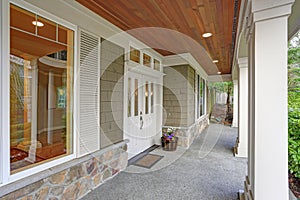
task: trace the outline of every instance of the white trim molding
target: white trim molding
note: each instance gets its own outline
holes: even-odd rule
[[[230,74],[225,74],[223,75],[209,75],[208,77],[208,81],[211,82],[225,82],[232,81],[232,75]]]

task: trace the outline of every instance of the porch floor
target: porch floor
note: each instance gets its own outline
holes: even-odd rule
[[[193,143],[189,149],[178,148],[175,152],[169,152],[163,151],[160,147],[149,153],[151,154],[162,155],[165,157],[149,169],[131,165],[125,171],[120,173],[86,195],[82,200],[99,199],[111,200],[122,199],[143,199],[147,200],[158,199],[174,199],[227,200],[238,199],[238,193],[239,189],[243,189],[243,182],[245,178],[247,166],[247,160],[243,158],[237,158],[233,156],[233,148],[237,135],[237,129],[218,124],[211,124]]]

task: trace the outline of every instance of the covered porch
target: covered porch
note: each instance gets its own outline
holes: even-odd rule
[[[146,1],[57,0],[53,1],[22,0],[2,0],[1,5],[1,60],[2,67],[0,71],[1,91],[0,142],[0,196],[7,199],[30,198],[40,198],[92,199],[96,198],[123,199],[159,198],[164,199],[235,199],[239,197],[248,200],[262,200],[266,199],[285,200],[289,199],[288,178],[287,68],[287,41],[300,29],[300,0],[246,0],[224,1],[217,0],[163,1],[158,0]],[[14,60],[9,56],[14,55],[21,59],[20,69],[24,68],[23,61],[38,60],[42,56],[50,56],[50,50],[44,47],[53,43],[66,46],[68,54],[64,67],[68,66],[69,74],[59,73],[56,83],[50,67],[43,75],[37,73],[27,77],[20,75],[23,79],[29,79],[19,93],[24,97],[24,91],[32,91],[32,110],[21,106],[23,110],[13,109],[15,99],[12,91],[11,64]],[[233,80],[234,90],[233,127],[208,123],[212,101],[208,83]],[[127,164],[128,159],[154,144],[159,145],[164,128],[174,128],[179,139],[179,149],[172,155],[157,149],[152,152],[164,157],[151,168],[144,170]],[[59,133],[62,152],[52,154],[40,163],[36,161],[38,150],[56,149],[51,140],[54,123],[51,118],[58,120],[65,134]],[[19,149],[22,142],[27,144],[25,166],[12,167],[11,147]],[[38,18],[45,19],[53,30],[53,40],[36,25],[32,28],[32,17],[36,24]],[[65,84],[68,91],[65,97],[68,106],[58,105],[55,90]],[[40,96],[44,99],[43,109],[49,113],[42,118],[37,117]],[[33,40],[46,52],[33,57],[39,50],[30,53]],[[19,18],[14,12],[30,16],[29,24],[17,23]],[[60,42],[60,28],[66,31],[66,41]],[[56,118],[53,113],[55,109],[60,111],[69,110],[66,116],[60,113]],[[42,63],[32,62],[36,69],[42,71]],[[47,132],[48,140],[38,131],[43,129]],[[19,45],[18,39],[24,39],[26,45]],[[44,121],[45,127],[38,127],[38,121]],[[52,43],[41,43],[44,39]],[[39,138],[45,139],[40,145]],[[28,162],[27,155],[33,158]],[[46,79],[42,82],[44,74]]]
[[[237,188],[243,188],[243,182],[246,171],[247,163],[247,159],[234,157],[233,150],[234,141],[237,135],[237,129],[219,124],[210,124],[200,136],[195,139],[189,149],[179,148],[174,152],[165,152],[160,147],[148,153],[152,155],[158,155],[165,156],[150,169],[133,165],[129,165],[126,170],[121,173],[101,186],[93,190],[81,199],[83,200],[98,199],[206,199],[219,199],[221,200],[238,199],[238,192]]]

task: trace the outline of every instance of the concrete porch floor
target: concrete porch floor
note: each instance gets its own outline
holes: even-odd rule
[[[163,151],[160,147],[151,152],[151,154],[164,155],[164,158],[157,163],[150,169],[140,167],[131,165],[123,172],[122,172],[99,187],[95,189],[82,198],[84,200],[99,199],[103,200],[130,199],[136,200],[141,199],[145,200],[162,199],[183,199],[212,200],[229,200],[238,199],[238,191],[243,188],[243,182],[245,178],[247,166],[247,159],[233,157],[233,149],[237,134],[237,129],[218,124],[211,124],[193,143],[189,149],[178,148],[176,152],[169,152]]]

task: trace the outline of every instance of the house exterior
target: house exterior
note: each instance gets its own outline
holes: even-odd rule
[[[231,74],[223,75],[212,75],[211,60],[207,55],[200,57],[204,63],[208,61],[207,67],[191,52],[174,52],[170,55],[159,53],[160,46],[150,46],[133,36],[132,32],[143,34],[150,32],[160,33],[161,29],[148,28],[124,31],[75,0],[57,0],[49,1],[27,0],[2,0],[0,5],[1,13],[0,50],[1,54],[0,83],[0,138],[0,199],[74,199],[82,197],[90,190],[96,187],[126,168],[129,159],[155,144],[160,144],[161,134],[168,128],[173,128],[179,139],[178,145],[187,148],[208,124],[212,92],[208,88],[209,81],[224,80],[229,78],[235,79],[235,94],[239,96],[239,112],[235,112],[235,119],[239,126],[239,135],[236,148],[239,156],[248,156],[249,162],[248,175],[245,182],[245,194],[247,199],[288,199],[287,172],[287,151],[286,78],[281,75],[286,73],[286,53],[288,33],[288,17],[291,13],[289,28],[290,37],[299,27],[298,0],[292,10],[293,0],[275,1],[265,0],[237,1],[240,6],[239,17]],[[269,87],[278,89],[282,94],[279,98],[276,92],[269,91]],[[267,114],[275,109],[279,109],[280,116]],[[267,190],[262,185],[272,185]],[[276,158],[268,156],[276,152]],[[273,174],[279,174],[274,181]],[[268,163],[274,164],[271,170]]]

